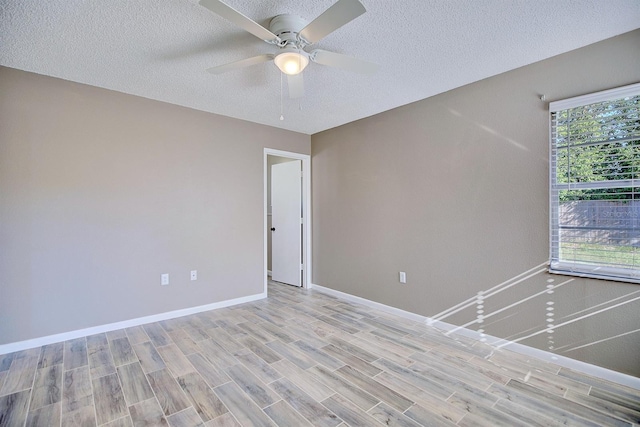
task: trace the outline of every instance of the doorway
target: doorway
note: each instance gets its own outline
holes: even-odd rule
[[[283,165],[280,170],[290,169],[284,175],[289,174],[291,180],[292,169],[296,168],[295,163],[301,169],[299,185],[302,192],[298,199],[300,203],[299,230],[298,237],[302,238],[299,244],[300,252],[298,257],[294,256],[292,262],[288,256],[286,263],[291,263],[289,270],[296,269],[299,273],[299,280],[297,285],[306,288],[311,288],[311,208],[310,193],[311,163],[309,155],[265,148],[264,153],[264,292],[267,293],[267,285],[273,263],[273,256],[272,249],[273,237],[276,237],[276,243],[286,234],[286,230],[280,226],[274,227],[273,219],[271,185],[272,179],[271,173],[273,165]],[[280,267],[276,264],[276,268],[281,268],[283,264],[280,258]],[[280,235],[275,236],[278,231],[282,231]]]

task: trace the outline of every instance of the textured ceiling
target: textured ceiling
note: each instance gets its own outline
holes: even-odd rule
[[[271,62],[217,76],[205,72],[206,68],[273,51],[277,48],[263,42],[197,4],[196,0],[0,0],[0,64],[6,66],[309,134],[318,132],[403,105],[632,30],[640,27],[640,0],[361,0],[368,12],[313,46],[354,56],[381,64],[374,76],[364,76],[312,63],[304,72],[305,98],[289,101],[284,80],[284,121],[280,120],[280,72]],[[290,13],[312,20],[332,4],[335,0],[226,0],[227,4],[266,27],[274,15]]]

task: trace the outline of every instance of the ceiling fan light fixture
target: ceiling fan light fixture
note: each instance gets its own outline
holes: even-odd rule
[[[309,60],[308,55],[303,51],[284,51],[275,57],[274,61],[277,67],[285,74],[290,75],[294,75],[298,74],[303,71],[308,64]]]

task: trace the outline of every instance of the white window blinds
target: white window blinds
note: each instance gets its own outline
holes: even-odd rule
[[[550,272],[628,281],[640,283],[640,83],[603,92],[551,103],[550,175]]]

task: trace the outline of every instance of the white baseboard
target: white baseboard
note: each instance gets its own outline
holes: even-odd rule
[[[514,352],[546,361],[586,374],[640,390],[640,378],[629,375],[549,352],[518,343],[508,342],[503,339],[485,334],[486,344],[494,346],[499,345]],[[342,298],[348,301],[354,302],[411,320],[427,324],[445,331],[451,331],[455,329],[455,334],[474,339],[479,341],[481,337],[478,332],[433,319],[397,308],[322,286],[313,283],[310,287],[317,291]]]
[[[4,354],[27,349],[39,347],[45,345],[82,337],[121,329],[189,315],[211,310],[227,307],[263,299],[267,297],[266,291],[262,293],[214,303],[183,309],[122,321],[58,334],[41,337],[33,339],[0,345],[0,354]]]

